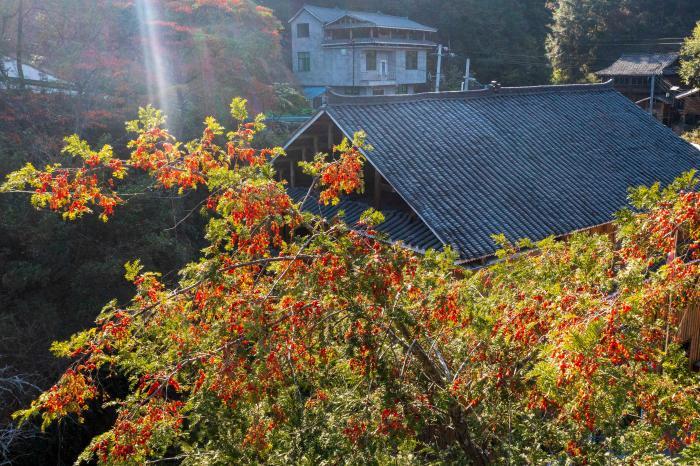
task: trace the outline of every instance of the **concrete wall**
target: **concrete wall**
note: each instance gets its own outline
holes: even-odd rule
[[[324,37],[323,24],[305,10],[303,10],[294,20],[290,25],[291,29],[292,49],[292,69],[300,84],[304,86],[325,86],[328,80],[326,63],[321,44]],[[311,60],[311,70],[308,72],[299,72],[298,67],[298,52],[310,52]],[[309,38],[297,38],[297,23],[309,23]]]
[[[381,86],[387,94],[399,84],[421,84],[427,82],[427,49],[418,50],[418,70],[405,70],[405,53],[410,48],[400,47],[326,47],[322,46],[324,38],[323,24],[304,9],[290,24],[292,43],[292,68],[301,86],[359,87],[372,87]],[[298,52],[310,52],[311,70],[307,72],[300,72],[298,66]],[[368,50],[377,50],[377,71],[366,70],[366,54]],[[299,23],[309,23],[309,38],[297,38],[297,27]],[[386,60],[388,64],[388,72],[386,77],[380,75],[381,61]],[[372,91],[361,91],[362,95],[372,94]]]

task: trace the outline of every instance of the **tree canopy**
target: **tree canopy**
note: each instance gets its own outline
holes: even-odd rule
[[[591,73],[604,68],[616,60],[623,53],[677,52],[683,37],[689,33],[700,16],[700,4],[692,0],[684,0],[669,2],[659,2],[655,0],[558,0],[551,3],[553,20],[547,42],[547,53],[552,66],[552,77],[555,82],[572,82],[591,79]]]
[[[700,87],[700,22],[698,22],[695,27],[692,34],[684,40],[684,43],[681,52],[682,57],[681,61],[680,74],[686,84],[696,87]]]
[[[134,134],[128,159],[118,159],[109,145],[94,149],[77,137],[67,137],[64,154],[79,163],[36,169],[31,164],[8,176],[3,191],[31,191],[33,205],[60,213],[67,220],[95,213],[107,221],[126,207],[117,189],[122,178],[145,171],[162,190],[208,188],[206,245],[200,258],[181,269],[177,284],[133,261],[126,264],[126,277],[137,291],[129,302],[109,301],[92,327],[53,347],[56,354],[74,360],[60,380],[17,417],[41,416],[45,425],[70,417],[78,420],[99,406],[117,411],[114,423],[90,443],[83,456],[108,464],[137,463],[170,457],[186,464],[451,462],[481,464],[492,462],[666,463],[698,461],[698,374],[691,371],[682,347],[675,337],[682,315],[697,298],[700,197],[694,172],[685,175],[670,186],[640,188],[631,193],[631,208],[618,215],[616,236],[575,234],[567,241],[501,243],[497,264],[474,272],[457,267],[451,250],[419,256],[387,241],[373,228],[383,220],[381,214],[369,209],[360,224],[329,223],[295,205],[275,176],[270,160],[284,155],[282,149],[252,149],[251,143],[264,124],[261,116],[248,120],[243,99],[231,104],[232,117],[240,123],[232,132],[210,117],[200,138],[180,143],[163,126],[163,114],[150,107],[127,127]],[[313,177],[323,203],[362,189],[363,152],[369,150],[360,134],[302,166]]]

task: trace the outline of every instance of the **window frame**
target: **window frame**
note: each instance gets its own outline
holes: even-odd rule
[[[408,70],[418,70],[418,64],[419,60],[418,51],[416,50],[406,50],[405,53],[405,69]],[[411,60],[410,67],[409,64],[409,56],[415,57],[415,58]]]
[[[377,51],[375,50],[369,50],[365,52],[365,67],[366,71],[377,71]],[[372,66],[370,69],[370,56],[372,56]]]
[[[310,36],[310,23],[298,23],[296,26],[296,33],[297,31],[296,37],[299,38],[309,38]],[[305,35],[301,35],[302,28],[300,27],[305,26]]]
[[[311,57],[310,52],[306,51],[297,52],[297,72],[311,72]],[[301,66],[303,62],[304,66]]]

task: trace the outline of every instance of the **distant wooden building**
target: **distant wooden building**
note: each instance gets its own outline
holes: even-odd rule
[[[681,122],[685,125],[693,127],[700,124],[700,88],[695,88],[676,95],[676,106],[680,115]]]
[[[640,53],[622,55],[618,60],[608,67],[595,73],[604,80],[612,79],[615,89],[648,111],[652,104],[653,113],[659,120],[668,125],[674,123],[678,116],[674,106],[674,88],[679,88],[681,81],[678,74],[679,60],[679,53]]]
[[[60,79],[45,71],[33,66],[24,63],[22,64],[23,78],[23,83],[25,88],[34,92],[50,93],[76,94],[75,86],[68,82]],[[0,90],[19,88],[21,84],[16,60],[10,57],[0,56]]]
[[[503,232],[511,241],[526,237],[537,241],[549,236],[563,237],[572,232],[608,224],[616,211],[627,205],[627,187],[656,182],[668,183],[684,171],[699,167],[700,152],[653,119],[608,84],[488,89],[473,91],[373,97],[355,97],[330,94],[328,103],[294,134],[286,144],[288,157],[276,161],[279,174],[296,190],[312,181],[295,167],[299,160],[311,160],[316,152],[324,151],[362,129],[374,150],[366,154],[365,194],[343,201],[378,207],[396,220],[383,226],[393,241],[400,241],[419,251],[448,244],[459,253],[464,264],[483,264],[492,258],[496,247],[490,235]]]

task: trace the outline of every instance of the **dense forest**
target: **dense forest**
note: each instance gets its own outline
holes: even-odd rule
[[[700,15],[700,4],[692,0],[557,0],[387,0],[379,3],[368,0],[320,0],[307,3],[324,6],[383,12],[408,17],[439,29],[438,38],[456,55],[447,59],[448,81],[457,89],[464,73],[465,58],[472,58],[472,68],[477,79],[484,83],[495,80],[507,85],[531,85],[547,83],[551,80],[559,82],[573,82],[590,79],[590,73],[607,66],[625,52],[678,51],[682,38],[689,35]],[[298,1],[263,0],[261,3],[271,8],[283,23],[305,2]]]
[[[184,140],[198,136],[205,116],[214,115],[227,126],[235,126],[236,120],[228,111],[232,96],[246,97],[253,112],[297,113],[305,110],[288,68],[288,38],[283,26],[303,2],[270,0],[159,0],[156,19],[143,2],[118,0],[7,0],[0,3],[0,55],[45,69],[76,86],[73,93],[34,93],[17,86],[0,91],[0,178],[29,162],[40,168],[62,159],[63,136],[75,133],[95,145],[111,144],[116,154],[128,158],[123,121],[134,118],[140,105],[170,103],[168,126],[174,135]],[[51,355],[49,345],[89,325],[112,298],[126,303],[133,293],[133,285],[124,279],[124,263],[139,258],[145,269],[163,272],[162,281],[170,286],[178,280],[178,271],[207,245],[202,230],[206,220],[199,213],[208,193],[205,185],[198,191],[154,190],[147,176],[133,176],[120,187],[129,203],[107,226],[94,215],[66,223],[51,213],[35,211],[22,193],[0,194],[0,464],[11,459],[14,464],[71,464],[95,433],[103,431],[116,414],[108,410],[88,415],[85,423],[65,422],[40,434],[35,419],[17,431],[9,416],[53,383],[68,363]],[[445,64],[450,88],[458,88],[467,56],[478,81],[518,85],[585,81],[624,52],[676,50],[700,17],[700,3],[695,0],[656,1],[652,0],[386,0],[381,2],[362,0],[309,1],[317,5],[381,11],[406,16],[439,29],[439,38],[452,52]],[[272,127],[257,135],[256,148],[278,144],[290,128]],[[151,84],[161,72],[167,75],[167,95],[157,95]],[[162,38],[157,50],[142,47],[150,33]],[[124,391],[123,381],[114,381],[114,392]]]

